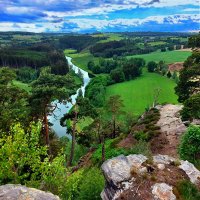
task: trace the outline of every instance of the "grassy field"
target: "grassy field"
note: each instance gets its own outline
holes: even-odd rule
[[[98,42],[101,43],[112,41],[119,41],[123,39],[123,36],[121,34],[115,33],[107,33],[103,35],[109,38],[105,39],[107,40],[102,40]]]
[[[31,88],[28,84],[15,80],[13,82],[14,85],[30,93],[31,92]]]
[[[93,61],[97,64],[99,60],[99,58],[94,57],[89,51],[77,53],[69,53],[70,52],[68,48],[67,50],[64,51],[66,56],[68,56],[72,58],[72,60],[73,64],[74,64],[82,69],[91,73],[92,73],[89,69],[88,71],[87,65],[89,61]],[[70,51],[72,52],[72,50]]]
[[[174,88],[176,85],[174,81],[155,73],[148,73],[145,68],[143,75],[137,79],[117,84],[112,85],[108,87],[107,88],[106,94],[106,98],[109,98],[109,96],[116,95],[121,95],[125,105],[124,110],[127,112],[131,112],[135,115],[140,115],[144,112],[146,107],[152,105],[153,101],[153,97],[155,93],[155,88],[160,88],[161,92],[159,98],[159,103],[166,103],[164,102],[170,103],[177,104],[177,97],[174,92]]]
[[[168,51],[164,52],[155,52],[148,54],[135,55],[131,56],[126,56],[129,58],[137,58],[135,57],[140,58],[138,57],[143,58],[144,58],[146,62],[153,61],[158,62],[162,60],[166,62],[168,64],[176,62],[184,62],[187,58],[187,57],[191,55],[191,52],[185,51]]]
[[[160,41],[156,42],[149,42],[148,44],[152,46],[162,45],[166,44],[166,42]]]

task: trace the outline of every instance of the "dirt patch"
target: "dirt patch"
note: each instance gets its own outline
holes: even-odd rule
[[[172,156],[176,158],[178,158],[177,148],[179,144],[180,140],[180,136],[174,135],[167,137],[166,134],[167,133],[161,132],[159,135],[151,140],[150,143],[151,150],[153,154],[166,154]]]
[[[119,142],[116,146],[116,147],[121,148],[127,148],[128,149],[133,147],[137,142],[137,140],[132,136],[134,135],[130,134],[128,136]]]
[[[168,65],[169,69],[169,71],[173,72],[178,71],[178,72],[183,69],[183,62],[175,62],[177,63],[173,63]]]

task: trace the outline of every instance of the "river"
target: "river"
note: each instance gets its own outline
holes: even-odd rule
[[[84,97],[85,91],[85,89],[88,84],[90,80],[88,72],[85,71],[76,66],[72,63],[72,59],[73,58],[65,56],[71,69],[77,74],[79,73],[79,70],[82,74],[83,80],[83,85],[75,92],[77,93],[71,96],[72,102],[67,102],[67,104],[61,103],[57,103],[57,107],[54,111],[52,116],[51,114],[48,118],[49,122],[50,122],[53,124],[52,128],[59,137],[66,136],[67,132],[67,128],[60,125],[60,120],[65,114],[69,112],[69,111],[73,106],[73,104],[75,104],[77,96],[78,96],[79,90],[83,90],[82,91]]]

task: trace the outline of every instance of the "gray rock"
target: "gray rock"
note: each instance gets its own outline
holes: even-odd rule
[[[179,135],[186,131],[186,127],[182,121],[180,117],[180,112],[183,106],[181,105],[176,105],[168,104],[161,107],[159,107],[160,113],[160,119],[157,123],[157,125],[161,127],[161,131],[164,132],[166,132],[167,136],[169,134]]]
[[[190,179],[191,182],[195,184],[198,184],[196,183],[200,182],[200,171],[197,169],[196,168],[193,164],[187,161],[181,161],[181,165],[178,167],[183,170],[184,170],[186,174],[187,174]]]
[[[176,160],[176,159],[170,156],[166,155],[162,155],[158,154],[159,155],[153,156],[153,162],[156,164],[170,164],[171,162],[175,162]]]
[[[154,195],[154,199],[157,200],[176,200],[176,196],[173,194],[173,190],[171,186],[170,186],[165,183],[156,183],[156,184],[152,186],[152,194]]]
[[[122,155],[119,156],[111,159],[110,159],[104,162],[101,168],[102,168],[104,174],[107,181],[109,182],[112,181],[116,186],[121,182],[130,179],[131,175],[130,173],[131,167],[126,156]]]
[[[121,182],[128,180],[131,178],[131,169],[134,168],[134,170],[139,171],[140,168],[143,162],[144,163],[147,159],[148,158],[142,155],[131,155],[127,156],[121,155],[119,156],[108,160],[103,163],[102,167],[101,167],[104,173],[105,177],[108,182],[112,181],[116,186]]]
[[[20,185],[6,184],[8,185],[4,185],[0,186],[0,200],[60,200],[60,198],[59,197],[52,194],[48,192],[46,192],[32,188],[30,188]]]

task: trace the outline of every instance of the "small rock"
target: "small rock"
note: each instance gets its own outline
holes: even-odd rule
[[[154,199],[157,200],[176,200],[176,196],[174,195],[172,191],[173,191],[172,187],[168,185],[165,183],[157,183],[153,186],[152,187],[152,194],[154,195]]]
[[[163,164],[158,164],[157,166],[159,170],[164,170],[165,169],[165,165]]]
[[[140,175],[146,174],[147,172],[147,168],[145,167],[143,167],[139,169],[138,172]]]
[[[187,174],[190,179],[191,182],[195,184],[197,184],[199,182],[200,178],[200,171],[198,169],[197,170],[193,164],[187,161],[181,161],[181,165],[178,167],[181,169]]]

